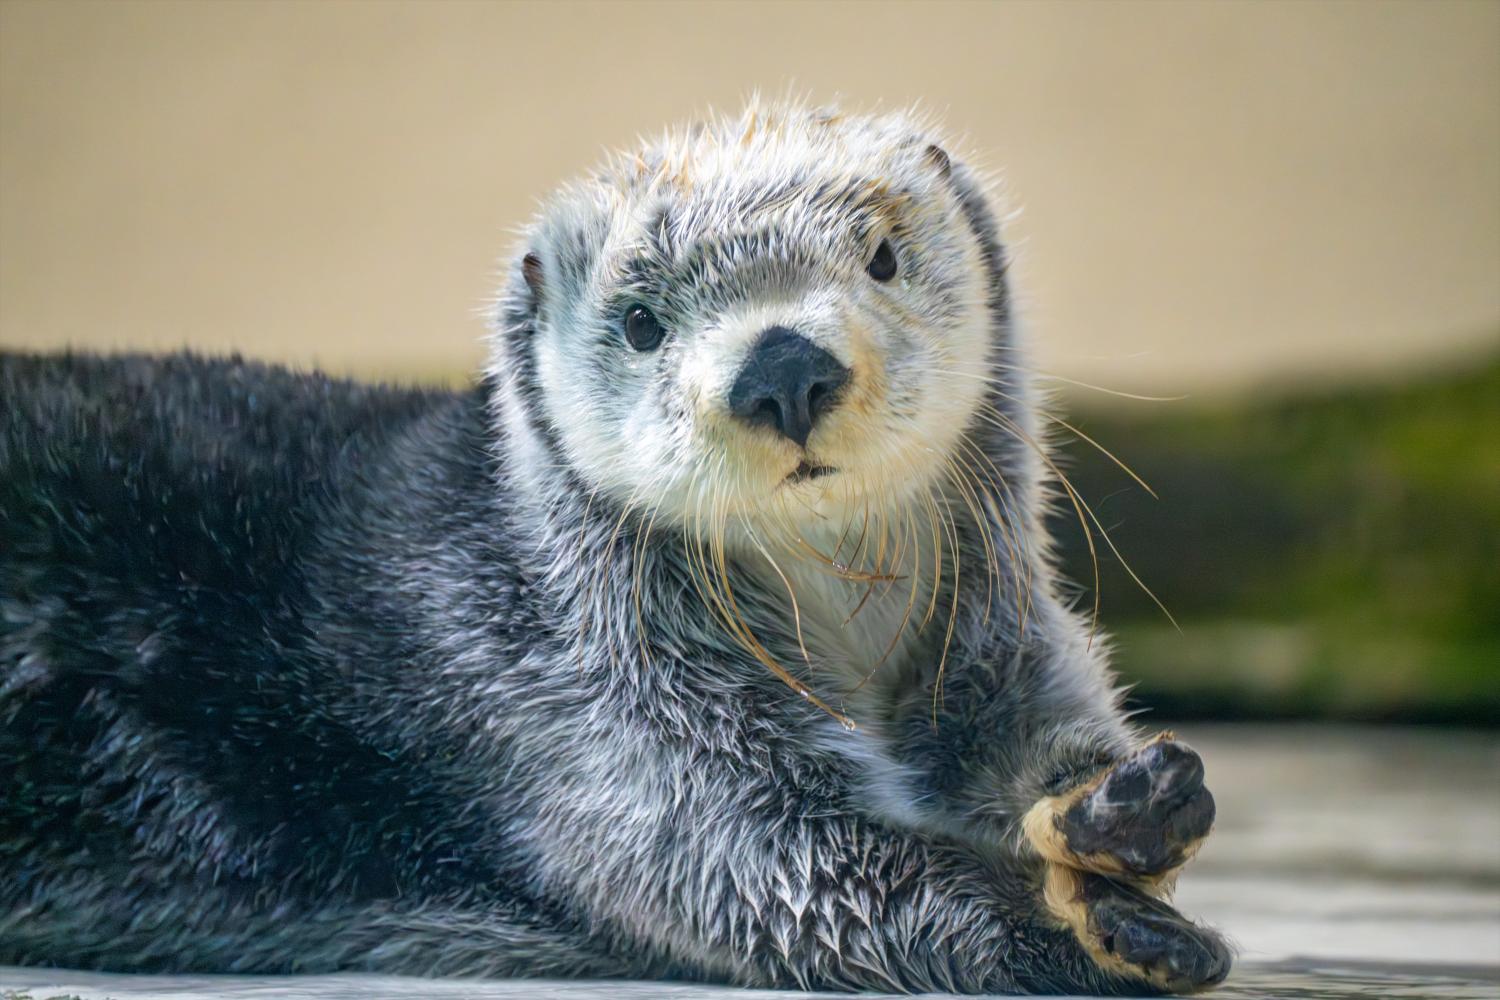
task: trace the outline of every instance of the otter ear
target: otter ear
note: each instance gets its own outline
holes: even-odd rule
[[[951,175],[951,161],[949,155],[941,146],[934,144],[928,146],[924,152],[925,158],[936,167],[941,175],[946,178]]]
[[[543,269],[540,257],[534,252],[529,252],[522,258],[522,273],[526,283],[536,301],[540,302],[542,293],[543,281]]]

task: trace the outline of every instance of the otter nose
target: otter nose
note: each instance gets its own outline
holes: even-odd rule
[[[751,350],[729,393],[728,406],[736,416],[751,424],[766,426],[804,447],[815,422],[835,405],[839,393],[848,380],[849,372],[832,355],[789,328],[775,325],[764,331]]]

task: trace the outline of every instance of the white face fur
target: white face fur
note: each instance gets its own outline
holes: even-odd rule
[[[736,120],[719,120],[611,160],[598,178],[566,188],[546,209],[529,236],[530,278],[538,302],[535,361],[541,400],[569,462],[592,488],[688,531],[828,538],[875,512],[892,516],[939,480],[982,398],[994,340],[980,247],[961,207],[945,152],[906,116],[846,117],[798,108],[752,107]],[[749,422],[731,412],[730,393],[760,337],[772,327],[784,327],[831,355],[848,373],[834,404],[815,421],[804,447],[771,426]],[[889,275],[889,256],[871,267],[883,241],[895,257],[895,275]]]

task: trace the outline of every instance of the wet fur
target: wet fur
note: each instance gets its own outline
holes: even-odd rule
[[[819,638],[796,635],[784,590],[742,548],[716,554],[742,620],[769,658],[856,723],[852,731],[779,678],[699,600],[705,571],[676,523],[601,485],[569,438],[539,359],[543,305],[596,236],[557,221],[535,275],[514,264],[497,311],[495,361],[481,385],[456,393],[364,386],[230,359],[0,355],[0,962],[179,971],[379,971],[424,974],[669,977],[828,989],[1138,992],[1161,984],[1125,963],[1109,962],[1044,899],[1048,865],[1025,840],[1020,821],[1037,801],[1088,782],[1137,744],[1088,624],[1064,605],[1046,550],[1036,408],[1015,354],[997,225],[975,177],[912,130],[910,163],[949,188],[981,267],[992,361],[985,401],[1022,433],[978,418],[962,429],[1008,481],[1012,503],[952,519],[953,548],[974,570],[967,582],[938,579],[940,615],[857,692],[844,676],[816,674]]]

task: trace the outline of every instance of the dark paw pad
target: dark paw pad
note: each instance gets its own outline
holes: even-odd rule
[[[1177,993],[1195,992],[1216,985],[1227,977],[1232,961],[1230,950],[1214,932],[1196,926],[1166,904],[1135,889],[1102,876],[1083,875],[1079,895],[1085,907],[1087,933],[1095,949],[1112,965],[1120,962],[1130,972],[1167,991]]]
[[[1058,817],[1058,828],[1071,852],[1082,858],[1100,856],[1114,859],[1123,874],[1156,875],[1182,866],[1209,831],[1215,816],[1214,799],[1203,783],[1204,769],[1198,754],[1187,746],[1167,738],[1146,745],[1112,768]]]

